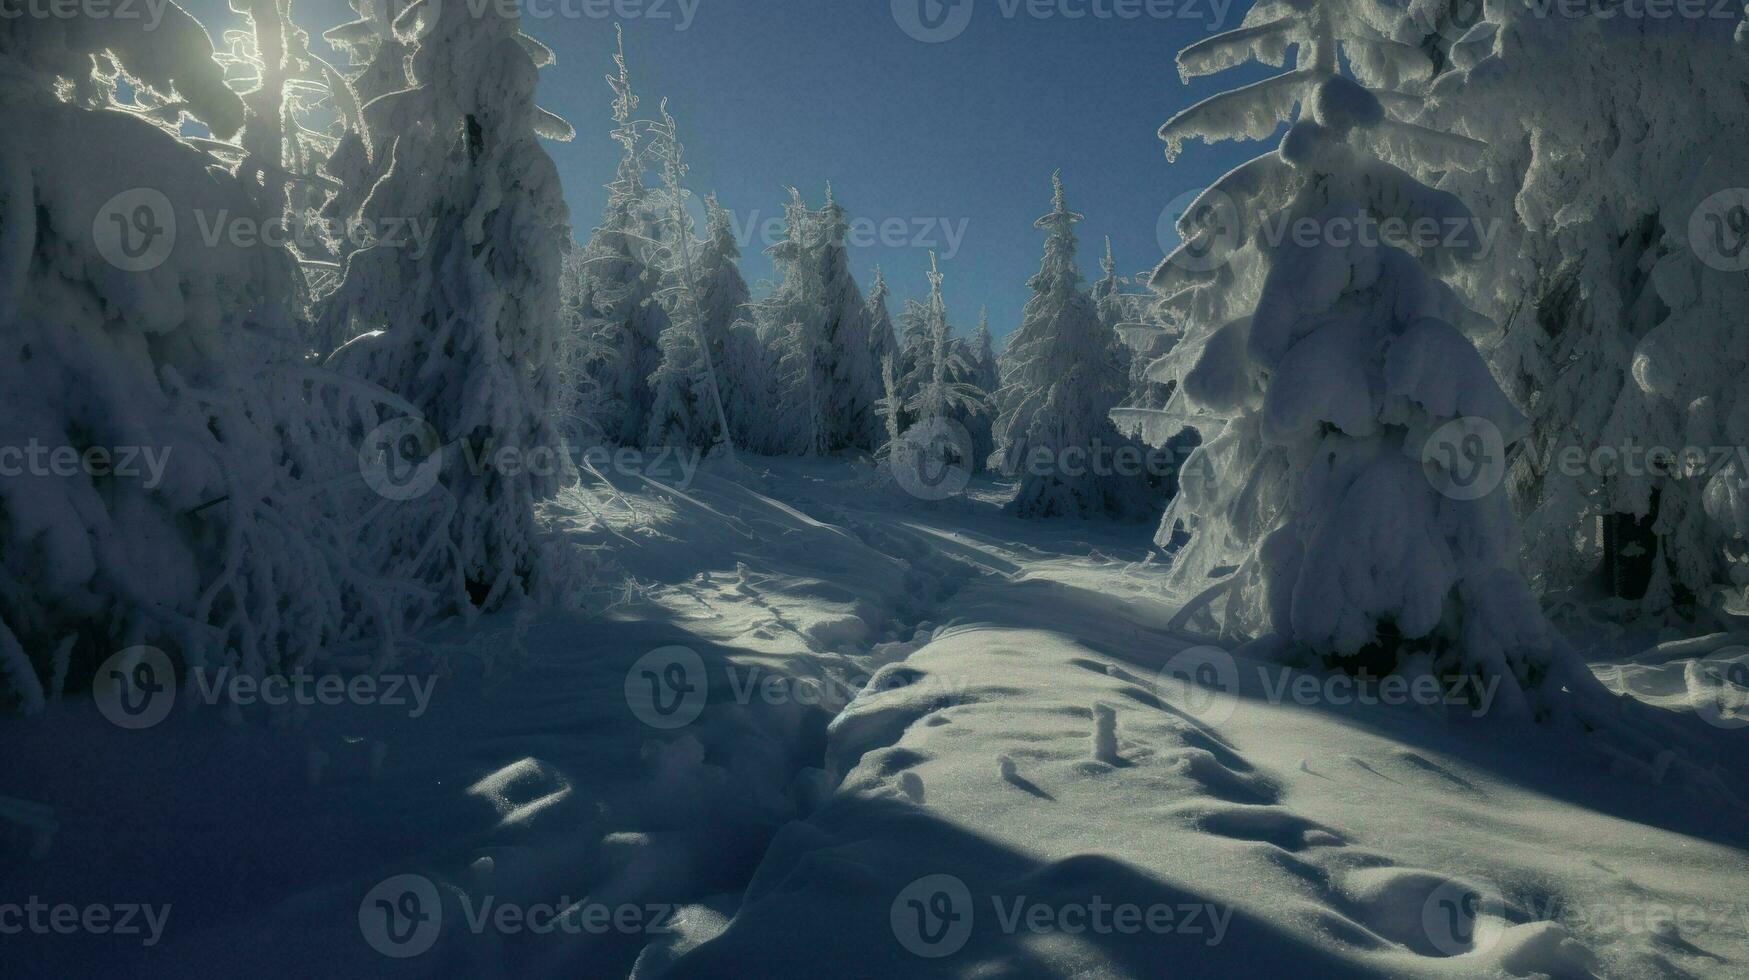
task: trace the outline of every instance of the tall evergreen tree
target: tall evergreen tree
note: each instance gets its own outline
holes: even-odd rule
[[[892,317],[887,302],[891,294],[882,269],[877,266],[867,299],[867,312],[866,317],[869,327],[871,362],[878,367],[883,367],[887,359],[893,359],[896,366],[900,354],[899,345]]]
[[[762,442],[765,451],[774,454],[812,456],[830,452],[830,437],[826,424],[830,356],[825,344],[822,294],[824,285],[818,274],[810,241],[810,214],[798,190],[791,188],[791,199],[785,208],[786,238],[768,250],[781,279],[773,295],[759,307],[761,337],[765,338],[770,365],[768,393],[771,407],[770,422]]]
[[[990,458],[995,452],[995,418],[993,408],[995,394],[1000,386],[1000,372],[993,337],[989,328],[988,308],[980,309],[980,318],[965,352],[966,375],[961,379],[979,392],[980,409],[976,412],[964,413],[960,420],[970,434],[975,471],[981,471],[988,466]]]
[[[1076,264],[1077,242],[1074,228],[1084,217],[1068,208],[1061,177],[1053,174],[1053,208],[1035,224],[1047,234],[1041,270],[1029,282],[1033,295],[1005,353],[995,435],[997,468],[1020,477],[1019,490],[1009,509],[1022,516],[1041,517],[1108,513],[1130,518],[1144,517],[1152,507],[1146,481],[1094,465],[1070,465],[1069,458],[1102,446],[1110,453],[1126,443],[1110,421],[1110,412],[1123,398],[1127,380],[1115,337],[1104,329]]]
[[[737,264],[741,254],[731,216],[713,195],[706,199],[707,228],[697,261],[704,331],[711,345],[713,363],[717,365],[722,395],[731,430],[736,445],[758,446],[757,432],[767,424],[765,351],[753,321],[751,294]]]
[[[330,362],[401,397],[434,432],[446,460],[439,479],[455,503],[447,534],[468,587],[461,601],[487,607],[535,588],[540,564],[533,504],[556,491],[556,475],[480,464],[507,450],[528,459],[556,448],[553,417],[560,265],[568,218],[555,166],[537,141],[544,114],[534,104],[537,62],[520,38],[518,19],[498,11],[476,19],[463,5],[426,2],[408,10],[427,24],[409,63],[413,87],[371,102],[368,122],[373,132],[393,133],[388,168],[361,210],[362,217],[384,223],[400,215],[429,215],[435,235],[424,251],[383,243],[352,254],[334,302],[337,315],[383,326],[338,350]]]
[[[851,449],[873,451],[881,437],[881,423],[874,405],[882,396],[876,340],[872,336],[868,304],[850,270],[845,210],[837,203],[829,183],[825,208],[814,218],[818,244],[814,261],[819,264],[825,320],[822,327],[828,366],[827,439],[832,451]]]
[[[1206,412],[1232,418],[1203,447],[1160,533],[1182,525],[1193,535],[1173,574],[1187,577],[1237,563],[1223,603],[1229,630],[1273,636],[1272,648],[1309,661],[1477,678],[1500,686],[1494,712],[1521,717],[1564,715],[1598,726],[1612,716],[1611,698],[1544,619],[1518,569],[1520,541],[1504,490],[1474,479],[1526,433],[1526,421],[1500,389],[1468,337],[1491,329],[1440,279],[1481,251],[1480,236],[1415,246],[1335,233],[1270,241],[1241,222],[1240,215],[1273,212],[1281,227],[1350,228],[1361,222],[1474,228],[1463,204],[1371,154],[1421,151],[1450,160],[1467,149],[1463,141],[1391,119],[1377,95],[1341,72],[1339,45],[1357,59],[1380,43],[1364,3],[1269,10],[1278,18],[1194,45],[1179,56],[1186,76],[1274,55],[1297,44],[1296,70],[1212,97],[1174,117],[1161,131],[1172,154],[1188,139],[1260,138],[1301,105],[1278,149],[1219,180],[1178,224],[1185,243],[1157,270],[1152,284],[1186,320],[1190,343],[1174,354],[1184,395]]]
[[[683,182],[687,171],[675,121],[663,104],[661,122],[654,132],[654,150],[662,162],[663,197],[669,210],[665,238],[669,285],[661,296],[670,321],[660,340],[662,364],[649,381],[654,398],[644,445],[651,447],[668,447],[704,450],[720,442],[731,454],[734,446],[717,371],[721,348],[708,334],[703,291],[694,257],[693,228],[685,206],[689,194]]]
[[[822,211],[811,212],[794,189],[786,212],[788,236],[770,251],[783,278],[771,298],[761,306],[762,332],[770,341],[774,361],[773,452],[811,455],[853,449],[874,450],[881,438],[881,421],[875,407],[881,396],[879,370],[873,359],[868,306],[849,270],[845,215],[828,190],[828,203]]]
[[[603,220],[585,246],[582,261],[588,277],[584,303],[599,350],[606,354],[591,366],[590,375],[601,402],[599,425],[608,441],[623,445],[637,446],[646,434],[654,400],[649,380],[661,364],[660,338],[668,326],[668,316],[658,299],[663,274],[654,257],[662,234],[662,219],[644,181],[647,166],[643,134],[647,124],[633,116],[640,102],[633,89],[624,51],[622,30],[615,56],[616,73],[606,79],[615,94],[613,139],[624,149],[615,180],[608,185],[609,199]]]

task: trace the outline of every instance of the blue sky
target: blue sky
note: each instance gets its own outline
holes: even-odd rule
[[[1261,75],[1240,71],[1183,86],[1173,65],[1176,50],[1212,32],[1237,27],[1250,0],[1194,0],[962,0],[940,7],[937,0],[524,0],[524,29],[554,49],[559,63],[544,72],[540,101],[576,125],[576,142],[547,145],[562,174],[579,239],[597,223],[620,150],[608,137],[613,23],[624,23],[634,83],[651,115],[665,95],[687,142],[693,190],[716,193],[742,224],[776,218],[792,184],[818,207],[827,181],[870,240],[852,251],[853,270],[865,290],[878,263],[899,298],[923,294],[930,247],[941,253],[947,300],[958,332],[970,331],[980,305],[987,304],[998,336],[1016,327],[1043,244],[1032,222],[1049,207],[1049,174],[1061,167],[1072,207],[1088,216],[1081,226],[1083,269],[1096,279],[1103,236],[1113,237],[1120,274],[1151,268],[1164,253],[1160,216],[1169,203],[1258,151],[1253,145],[1191,146],[1175,165],[1167,163],[1155,131],[1171,114],[1209,93]],[[300,0],[293,17],[315,35],[350,13],[340,0]],[[756,229],[743,260],[743,273],[754,286],[772,274]],[[195,0],[189,8],[204,20],[219,12],[216,0]],[[949,40],[920,41],[937,22]]]

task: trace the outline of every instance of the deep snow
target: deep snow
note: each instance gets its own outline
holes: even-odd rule
[[[428,635],[397,694],[288,710],[188,711],[200,689],[184,687],[169,721],[141,732],[111,725],[88,699],[52,705],[43,717],[2,725],[0,928],[37,917],[51,928],[0,936],[8,976],[231,976],[1235,976],[1254,975],[1657,977],[1749,975],[1749,863],[1740,809],[1706,785],[1610,760],[1591,738],[1473,715],[1473,707],[1358,703],[1343,682],[1225,656],[1174,623],[1184,600],[1164,593],[1159,558],[1137,527],[1082,521],[1024,522],[1001,514],[1005,486],[978,481],[967,498],[921,506],[861,463],[748,459],[758,475],[706,466],[681,490],[677,472],[614,476],[618,494],[560,498],[551,513],[565,545],[611,556],[634,584],[581,612],[499,617],[468,636]],[[1599,649],[1595,672],[1740,760],[1745,742],[1733,708],[1693,696],[1724,639],[1631,657]],[[54,934],[54,905],[127,914],[146,935]],[[567,926],[543,928],[567,904]]]

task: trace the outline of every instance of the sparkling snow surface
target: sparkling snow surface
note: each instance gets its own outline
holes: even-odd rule
[[[1023,522],[1000,514],[1002,486],[975,481],[969,498],[924,506],[848,462],[755,460],[746,486],[706,466],[684,491],[616,476],[620,497],[582,503],[563,497],[554,510],[568,541],[612,554],[635,584],[598,616],[501,617],[470,638],[436,635],[406,669],[430,703],[313,705],[294,712],[183,710],[147,732],[112,727],[86,699],[51,706],[45,718],[1,725],[0,795],[52,809],[52,837],[0,806],[0,903],[169,905],[161,936],[0,935],[6,975],[636,977],[1749,976],[1749,864],[1742,813],[1697,787],[1623,772],[1577,734],[1464,718],[1468,710],[1356,703],[1326,678],[1208,654],[1206,639],[1169,628],[1182,601],[1163,592],[1144,528],[1083,521]],[[1711,650],[1693,644],[1593,666],[1608,685],[1678,714],[1741,760],[1746,738],[1732,714],[1695,718],[1690,676]],[[677,664],[702,670],[676,712],[664,714],[628,692]],[[395,910],[421,912],[436,927],[399,946],[377,920]],[[579,927],[534,928],[570,904]]]

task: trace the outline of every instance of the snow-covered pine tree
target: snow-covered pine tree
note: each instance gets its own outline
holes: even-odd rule
[[[617,73],[606,78],[615,95],[613,139],[622,145],[623,153],[615,179],[608,185],[609,198],[604,217],[585,246],[582,261],[589,277],[585,305],[593,319],[594,346],[611,352],[591,366],[592,387],[600,396],[600,425],[608,442],[629,446],[638,446],[648,429],[653,397],[648,381],[661,363],[660,339],[667,326],[667,313],[656,298],[661,286],[661,270],[655,266],[655,254],[661,235],[662,216],[652,203],[645,181],[644,122],[634,116],[640,101],[633,90],[623,44],[623,30],[616,27],[619,36],[615,59]]]
[[[565,445],[573,450],[601,446],[607,442],[602,424],[608,413],[608,396],[598,375],[599,365],[613,357],[614,349],[598,328],[599,323],[594,319],[584,245],[573,240],[568,243],[561,262],[558,332],[559,352],[555,383],[555,421]]]
[[[824,288],[809,240],[811,216],[797,189],[791,188],[791,199],[785,206],[786,236],[769,250],[780,280],[773,294],[757,308],[770,366],[768,394],[770,416],[759,446],[770,454],[813,456],[830,451],[830,437],[826,421],[830,357],[824,334]]]
[[[752,433],[765,425],[767,410],[765,396],[767,382],[764,350],[752,321],[752,303],[749,289],[737,265],[741,255],[731,214],[712,195],[705,200],[707,225],[704,240],[700,243],[697,263],[705,334],[710,339],[725,409],[736,445],[757,445]]]
[[[340,644],[419,620],[422,603],[393,583],[397,570],[370,553],[353,525],[334,520],[335,500],[357,484],[357,456],[347,426],[310,395],[309,383],[377,396],[308,368],[292,313],[300,308],[296,265],[283,248],[207,248],[195,231],[198,215],[224,214],[263,225],[283,218],[284,200],[271,200],[257,174],[273,165],[259,156],[243,178],[228,169],[248,154],[235,139],[246,127],[274,130],[269,99],[246,104],[228,90],[204,29],[173,5],[149,35],[130,20],[84,20],[78,33],[42,18],[6,19],[0,38],[0,128],[34,137],[0,146],[0,364],[0,387],[16,395],[0,428],[0,444],[107,454],[131,450],[147,462],[141,473],[87,471],[0,481],[0,705],[29,709],[93,681],[93,666],[121,649],[147,644],[163,648],[178,669],[229,667],[254,677],[306,668]],[[188,122],[206,126],[210,140],[182,137]],[[277,32],[279,17],[263,18],[255,26]],[[132,95],[120,103],[118,80]]]
[[[874,450],[881,437],[881,422],[874,406],[881,396],[878,366],[874,360],[867,304],[850,272],[844,210],[836,203],[829,186],[827,205],[820,212],[810,212],[795,189],[786,210],[787,236],[770,250],[782,278],[771,297],[761,305],[762,333],[768,340],[775,363],[770,451],[783,454],[812,455],[852,449]]]
[[[338,343],[323,334],[318,303],[338,285],[341,258],[350,250],[350,230],[338,222],[325,220],[326,203],[350,190],[326,171],[338,153],[343,157],[362,144],[362,106],[348,77],[309,49],[309,35],[292,22],[290,0],[241,0],[235,10],[245,15],[249,27],[224,32],[225,50],[215,56],[226,72],[227,84],[243,94],[249,118],[235,146],[219,140],[201,141],[202,148],[235,164],[234,172],[257,193],[261,209],[287,232],[286,248],[299,265],[298,293],[293,300],[307,345],[317,356],[326,356]],[[357,195],[367,193],[376,176],[338,164],[334,169],[353,178]]]
[[[686,202],[689,195],[683,183],[687,170],[676,123],[663,102],[660,125],[653,130],[653,150],[662,163],[663,196],[668,208],[664,257],[670,283],[661,296],[670,321],[660,340],[662,363],[650,380],[653,397],[652,410],[644,444],[650,448],[667,447],[705,451],[720,442],[731,455],[734,447],[716,367],[722,347],[707,335],[700,272],[694,260],[695,244]]]
[[[1008,509],[1024,517],[1107,514],[1139,520],[1158,512],[1142,475],[1119,475],[1113,467],[1066,465],[1065,451],[1080,453],[1101,446],[1111,453],[1127,443],[1111,423],[1110,412],[1126,394],[1127,374],[1117,348],[1118,338],[1104,329],[1076,264],[1077,241],[1074,228],[1084,217],[1068,209],[1060,174],[1053,174],[1053,208],[1035,223],[1047,236],[1040,272],[1028,282],[1033,294],[1026,305],[1022,323],[1006,347],[1002,368],[1001,413],[997,421],[995,468],[1019,478],[1019,491]]]
[[[988,308],[983,306],[980,310],[979,322],[973,333],[970,346],[973,369],[971,381],[984,391],[993,393],[1000,384],[1000,367],[995,343],[989,324]]]
[[[1496,5],[1451,47],[1424,111],[1425,120],[1489,142],[1489,166],[1474,173],[1403,161],[1501,222],[1502,233],[1485,260],[1463,271],[1459,280],[1483,310],[1503,324],[1503,334],[1488,352],[1493,369],[1530,416],[1531,427],[1513,467],[1512,487],[1524,519],[1527,559],[1540,591],[1585,599],[1605,593],[1636,602],[1624,609],[1662,617],[1749,612],[1749,513],[1742,508],[1742,464],[1653,473],[1646,465],[1563,465],[1563,454],[1656,447],[1722,450],[1749,445],[1749,399],[1741,380],[1749,369],[1749,327],[1737,312],[1749,304],[1749,276],[1707,263],[1743,241],[1730,227],[1732,188],[1749,186],[1740,149],[1749,138],[1749,101],[1714,80],[1742,74],[1745,52],[1733,44],[1729,20],[1582,16],[1542,17],[1528,7]]]
[[[1102,276],[1092,287],[1091,296],[1100,313],[1101,319],[1114,333],[1127,318],[1123,315],[1129,311],[1122,290],[1125,280],[1117,274],[1117,267],[1111,238],[1107,235],[1104,240],[1104,252],[1100,264]]]
[[[876,454],[878,459],[889,459],[898,448],[902,437],[905,397],[900,393],[894,358],[890,354],[882,360],[882,378],[884,395],[877,406],[883,421],[884,439]]]
[[[993,336],[989,327],[988,308],[980,309],[979,321],[967,345],[965,357],[969,369],[964,381],[979,390],[980,409],[975,413],[965,413],[959,419],[970,435],[975,473],[984,470],[995,451],[995,418],[993,401],[1000,384],[1000,372]]]
[[[884,370],[885,363],[889,358],[894,361],[896,370],[901,356],[899,343],[888,302],[891,292],[881,268],[877,265],[866,302],[866,317],[869,327],[871,363]],[[883,398],[887,394],[884,383],[882,387]]]
[[[420,1],[396,21],[403,38],[418,34],[410,66],[413,87],[372,101],[366,113],[371,132],[395,134],[387,149],[391,164],[361,210],[367,220],[422,214],[434,223],[434,236],[425,251],[380,244],[352,254],[334,301],[335,315],[377,327],[335,352],[329,363],[402,397],[433,432],[444,461],[439,483],[455,504],[446,535],[463,577],[451,598],[459,609],[490,608],[538,589],[542,559],[533,504],[557,490],[558,470],[495,465],[505,452],[532,462],[558,450],[553,420],[560,268],[563,245],[568,239],[567,213],[555,168],[538,142],[539,134],[565,131],[532,101],[545,48],[522,39],[517,18],[495,8],[478,18],[464,5]]]
[[[1152,283],[1185,318],[1194,345],[1174,355],[1185,397],[1230,422],[1198,452],[1206,478],[1190,481],[1161,526],[1163,539],[1180,522],[1193,533],[1191,552],[1174,564],[1178,582],[1201,590],[1216,563],[1241,565],[1226,587],[1229,631],[1272,634],[1275,648],[1332,664],[1498,681],[1497,711],[1504,716],[1568,715],[1601,722],[1608,695],[1544,619],[1518,568],[1519,542],[1506,493],[1464,494],[1464,480],[1493,457],[1524,436],[1525,421],[1496,384],[1469,338],[1490,328],[1438,277],[1480,250],[1480,235],[1398,246],[1339,230],[1431,219],[1442,229],[1473,226],[1462,203],[1368,154],[1369,146],[1426,147],[1428,154],[1468,152],[1465,142],[1388,119],[1380,97],[1338,72],[1338,43],[1352,37],[1367,51],[1379,36],[1360,18],[1364,4],[1305,5],[1259,4],[1241,30],[1193,45],[1179,56],[1186,76],[1258,58],[1278,65],[1287,45],[1298,45],[1296,70],[1206,100],[1176,116],[1160,132],[1173,155],[1186,139],[1262,138],[1303,106],[1277,151],[1245,164],[1217,182],[1179,223],[1185,243],[1159,267]],[[1318,234],[1271,236],[1266,230],[1309,226]],[[1264,230],[1243,219],[1265,214]]]
[[[964,379],[972,376],[973,368],[962,347],[953,341],[942,288],[945,277],[939,270],[936,254],[931,251],[928,278],[930,289],[926,303],[928,331],[927,346],[927,374],[905,407],[915,423],[979,415],[984,412],[984,391]],[[974,460],[967,459],[956,462],[975,469]]]
[[[845,211],[837,202],[829,183],[825,207],[813,218],[816,254],[812,257],[821,279],[821,300],[825,317],[822,329],[828,364],[827,439],[831,451],[854,449],[872,451],[880,441],[882,426],[874,405],[883,396],[867,301],[850,271]]]
[[[932,344],[932,329],[931,312],[927,303],[914,299],[906,299],[902,304],[897,320],[900,350],[897,362],[899,390],[908,398],[926,384],[933,371],[931,356]]]
[[[343,87],[332,83],[330,88],[357,108],[339,113],[344,127],[321,169],[333,183],[318,216],[331,227],[344,230],[359,214],[364,203],[389,163],[387,148],[393,134],[372,135],[364,120],[363,107],[380,97],[404,90],[410,83],[406,69],[414,38],[398,37],[391,15],[402,7],[377,0],[349,0],[358,18],[325,32],[324,38],[350,61]],[[354,338],[361,326],[329,314],[325,303],[319,307],[313,344],[323,356]],[[318,296],[324,299],[332,293],[347,258],[362,244],[344,234],[331,244],[331,258],[335,266],[334,283],[319,283]]]
[[[1154,382],[1147,378],[1147,368],[1164,353],[1171,340],[1165,325],[1154,319],[1152,294],[1126,292],[1133,280],[1118,273],[1112,242],[1108,235],[1101,264],[1102,276],[1092,289],[1092,295],[1103,327],[1122,341],[1120,355],[1129,377],[1129,392],[1120,411],[1164,408],[1171,385]],[[1118,428],[1128,431],[1130,426],[1121,422]]]

